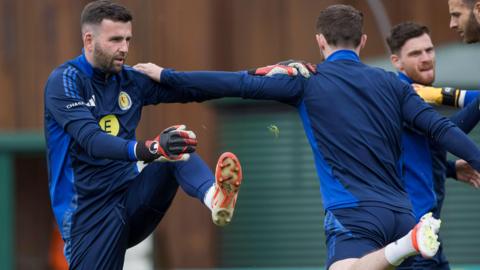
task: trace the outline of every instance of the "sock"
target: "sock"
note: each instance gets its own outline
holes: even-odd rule
[[[396,266],[400,265],[404,259],[413,255],[418,254],[418,251],[414,247],[412,241],[412,229],[409,233],[396,241],[389,244],[385,247],[385,258],[391,265]]]
[[[205,194],[204,200],[204,204],[211,210],[212,210],[212,202],[215,190],[215,184],[213,184],[207,191]]]

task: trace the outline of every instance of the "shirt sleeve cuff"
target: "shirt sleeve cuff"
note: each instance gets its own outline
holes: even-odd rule
[[[163,71],[161,73],[160,78],[160,82],[162,83],[166,83],[167,85],[171,76],[171,72],[172,73],[175,71],[172,69],[163,69]]]
[[[138,160],[135,154],[135,150],[137,143],[136,141],[129,141],[128,146],[128,153],[129,159],[133,161],[137,161]]]
[[[456,168],[455,166],[456,162],[451,160],[447,160],[446,165],[446,177],[448,178],[452,178],[456,179]]]

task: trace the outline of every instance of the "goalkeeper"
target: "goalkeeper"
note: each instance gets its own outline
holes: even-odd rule
[[[81,26],[84,49],[81,55],[63,64],[52,72],[45,86],[45,127],[51,204],[65,244],[64,250],[70,269],[80,270],[85,269],[122,269],[126,250],[140,242],[148,236],[162,219],[173,200],[179,186],[189,195],[198,199],[211,209],[214,224],[225,225],[231,220],[242,176],[239,160],[232,153],[224,153],[218,160],[215,176],[195,152],[197,141],[195,134],[181,125],[167,128],[152,140],[137,140],[135,134],[143,106],[163,103],[201,101],[207,98],[190,91],[177,91],[161,86],[146,76],[124,65],[132,36],[131,26],[132,14],[125,8],[109,1],[101,0],[86,4],[81,16]],[[143,170],[137,165],[137,161],[143,161],[148,163]]]

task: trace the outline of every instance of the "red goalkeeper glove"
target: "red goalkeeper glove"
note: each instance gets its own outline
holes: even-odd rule
[[[302,60],[295,60],[289,59],[291,60],[282,61],[277,64],[282,65],[283,65],[295,68],[303,77],[308,78],[312,75],[316,74],[317,70],[315,65]]]
[[[297,69],[285,65],[275,64],[276,65],[271,65],[254,69],[248,71],[249,75],[267,76],[271,76],[275,75],[280,74],[291,76],[296,76],[298,73]]]
[[[142,141],[138,141],[135,150],[135,154],[138,160],[141,160],[147,162],[158,161],[162,162],[183,161],[189,160],[190,155],[188,155],[196,150],[197,142],[196,136],[193,131],[185,130],[186,129],[185,125],[175,125],[164,130],[162,133],[152,140]]]
[[[248,73],[252,75],[267,76],[271,76],[281,74],[291,76],[296,76],[299,74],[308,79],[312,74],[316,74],[316,66],[307,62],[299,60],[286,60],[288,61],[283,61],[276,64],[249,70]]]

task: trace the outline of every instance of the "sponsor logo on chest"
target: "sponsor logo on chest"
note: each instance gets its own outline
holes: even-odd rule
[[[99,124],[102,130],[107,133],[111,135],[116,136],[118,135],[120,129],[120,125],[118,119],[115,115],[111,114],[105,116],[100,119]]]

